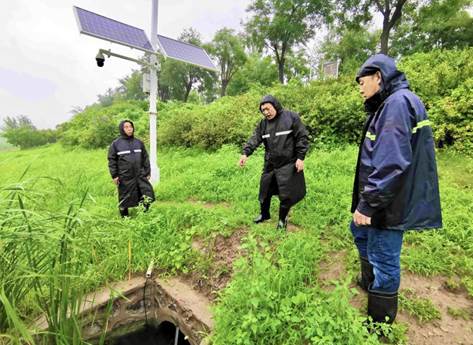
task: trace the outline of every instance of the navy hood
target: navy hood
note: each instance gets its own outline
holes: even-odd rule
[[[408,82],[403,72],[399,71],[396,66],[395,61],[390,57],[383,54],[376,54],[367,59],[358,72],[356,78],[356,82],[359,83],[359,78],[376,73],[376,71],[380,71],[382,78],[381,92],[387,96],[399,89],[404,88],[408,88],[409,86]]]
[[[128,120],[124,120],[120,122],[119,127],[119,131],[121,136],[125,138],[133,138],[134,134],[134,131],[132,135],[133,136],[129,136],[125,133],[124,128],[124,124],[127,122],[131,124],[134,130],[134,125],[132,121]]]
[[[277,112],[277,114],[280,114],[283,109],[281,104],[274,96],[270,95],[267,95],[263,97],[260,103],[259,108],[260,112],[262,112],[261,109],[262,105],[266,103],[269,103],[273,105]]]

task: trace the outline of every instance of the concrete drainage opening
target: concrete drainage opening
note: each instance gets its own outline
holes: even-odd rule
[[[187,283],[177,279],[162,280],[158,278],[141,278],[137,277],[128,281],[124,281],[110,288],[99,291],[88,299],[94,303],[83,314],[87,314],[86,321],[83,328],[84,337],[94,343],[106,332],[106,344],[124,344],[201,345],[205,344],[205,336],[210,333],[213,327],[213,322],[208,299],[195,291]]]
[[[209,299],[195,291],[187,283],[176,278],[167,280],[147,276],[145,279],[139,277],[117,283],[88,295],[81,307],[80,315],[83,339],[91,343],[98,343],[105,335],[105,344],[111,344],[205,345],[206,337],[213,328],[213,322]],[[48,329],[47,319],[43,316],[35,322],[35,328],[44,331]]]
[[[148,325],[141,329],[134,332],[122,336],[109,342],[107,340],[107,344],[120,345],[191,345],[184,334],[180,330],[180,329],[170,322],[164,321],[156,327]]]

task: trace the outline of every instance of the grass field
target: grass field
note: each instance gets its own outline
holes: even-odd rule
[[[0,203],[2,264],[0,268],[2,283],[1,300],[10,302],[11,308],[0,310],[0,330],[10,339],[27,339],[28,335],[15,316],[28,322],[40,313],[48,312],[56,323],[56,332],[71,343],[80,343],[80,329],[61,320],[60,302],[74,310],[73,299],[103,284],[126,277],[128,272],[143,272],[153,258],[161,274],[197,277],[208,283],[208,291],[219,289],[211,284],[216,276],[227,277],[226,287],[216,293],[214,313],[216,324],[211,340],[216,344],[378,344],[378,339],[363,328],[364,311],[351,305],[355,294],[353,284],[357,271],[357,257],[348,228],[352,181],[357,149],[352,147],[312,151],[306,160],[307,197],[291,211],[289,233],[275,232],[275,221],[257,226],[251,223],[258,211],[257,192],[263,157],[261,151],[250,158],[246,169],[237,168],[238,150],[233,147],[225,147],[213,153],[190,149],[170,149],[160,152],[161,183],[155,187],[157,200],[147,215],[136,209],[130,220],[118,218],[116,192],[107,171],[106,151],[66,150],[57,145],[30,150],[0,153]],[[473,297],[473,208],[473,158],[442,151],[438,158],[444,226],[442,230],[406,234],[402,257],[403,271],[422,277],[441,277],[452,287]],[[216,253],[196,250],[194,243],[211,249],[219,236],[226,238],[238,237],[239,248],[234,248],[235,260],[226,265],[216,261]],[[435,306],[420,302],[413,294],[403,293],[401,308],[428,321],[436,315]],[[343,262],[343,274],[329,284],[321,276],[322,267],[338,255]],[[409,325],[398,323],[391,337],[391,343],[405,343]],[[277,212],[278,203],[275,198],[272,207],[273,220]],[[132,261],[128,255],[129,243],[132,249]]]

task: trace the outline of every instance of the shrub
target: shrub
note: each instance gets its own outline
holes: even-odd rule
[[[309,130],[311,141],[317,145],[355,143],[359,141],[365,115],[362,99],[359,95],[358,88],[352,75],[344,75],[337,80],[315,81],[305,85],[293,80],[287,85],[278,85],[271,88],[256,87],[246,94],[232,97],[224,97],[209,105],[187,105],[180,108],[174,108],[161,123],[161,143],[168,145],[199,146],[204,148],[216,149],[225,144],[234,144],[241,145],[252,132],[256,123],[260,119],[258,108],[259,99],[266,93],[271,93],[279,99],[285,108],[298,112]],[[453,145],[456,149],[470,153],[473,141],[472,124],[472,104],[473,48],[457,51],[438,50],[428,53],[421,53],[405,57],[399,62],[399,68],[406,73],[412,90],[417,93],[425,104],[433,124],[433,128],[436,141],[439,146]]]
[[[17,128],[13,128],[9,129],[3,131],[1,135],[5,138],[8,143],[21,149],[25,149],[44,145],[56,142],[56,131],[49,129],[43,130],[39,130],[33,127],[21,127]]]
[[[436,101],[433,105],[430,112],[431,118],[434,123],[434,133],[436,141],[442,146],[446,144],[452,144],[459,150],[465,152],[473,152],[473,78],[469,78],[456,88],[452,90],[450,95]]]
[[[261,119],[258,109],[259,96],[254,92],[235,97],[224,97],[216,101],[209,105],[195,105],[187,104],[169,111],[160,126],[160,142],[166,145],[176,145],[189,147],[196,146],[208,149],[216,149],[226,144],[242,144],[250,134],[254,127],[257,121]]]
[[[108,106],[94,105],[86,108],[85,111],[74,116],[70,121],[65,123],[60,126],[60,141],[64,146],[73,147],[79,146],[87,149],[107,147],[119,134],[118,127],[119,122],[124,119],[128,119],[134,122],[136,130],[136,135],[139,137],[147,134],[147,126],[143,125],[148,121],[146,102],[140,101],[120,101]]]
[[[223,97],[208,105],[173,102],[160,104],[158,117],[159,131],[158,137],[160,144],[187,147],[195,146],[207,149],[217,149],[226,144],[241,145],[251,134],[256,124],[261,118],[258,109],[259,101],[264,94],[270,93],[279,98],[285,108],[298,112],[309,131],[312,143],[317,145],[355,143],[359,140],[365,116],[362,99],[359,94],[353,75],[345,75],[336,80],[316,81],[304,85],[297,81],[292,81],[287,85],[277,85],[270,88],[255,84],[251,90],[243,95]],[[439,50],[404,57],[399,64],[399,68],[406,73],[412,90],[420,97],[425,104],[433,124],[433,128],[436,141],[439,146],[451,145],[464,152],[472,152],[473,138],[472,128],[473,48],[462,50]],[[137,136],[145,139],[148,133],[147,101],[126,102],[121,101],[108,107],[92,106],[61,127],[61,143],[71,146],[79,145],[87,148],[106,147],[117,134],[116,126],[121,119],[128,118],[137,122]]]

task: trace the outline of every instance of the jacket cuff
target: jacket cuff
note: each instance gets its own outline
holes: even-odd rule
[[[299,152],[296,156],[298,160],[299,159],[303,161],[305,158],[305,154],[299,154]]]
[[[245,151],[247,150],[242,150],[241,154],[244,155],[246,155],[248,158],[251,154],[252,153]]]
[[[361,199],[357,207],[357,211],[364,215],[368,217],[372,217],[373,215],[377,210],[369,205],[364,199]]]

